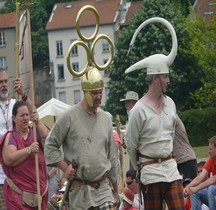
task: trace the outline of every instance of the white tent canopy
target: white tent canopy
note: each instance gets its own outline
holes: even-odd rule
[[[37,107],[37,111],[39,115],[39,119],[46,125],[51,129],[54,123],[56,118],[61,115],[64,111],[71,107],[71,106],[58,100],[54,98],[51,99],[42,105],[38,108]]]

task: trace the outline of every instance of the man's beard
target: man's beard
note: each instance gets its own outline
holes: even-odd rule
[[[8,99],[9,94],[8,91],[3,91],[5,92],[0,92],[0,98],[4,100],[7,99]]]

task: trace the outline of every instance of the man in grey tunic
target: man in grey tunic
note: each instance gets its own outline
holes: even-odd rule
[[[98,209],[111,210],[118,199],[117,174],[117,166],[118,162],[114,144],[112,122],[109,116],[101,109],[99,107],[101,103],[103,88],[104,84],[100,72],[95,68],[92,67],[83,77],[82,84],[82,89],[84,93],[84,98],[77,104],[68,110],[57,120],[46,141],[45,148],[45,153],[47,164],[53,166],[59,167],[64,173],[67,179],[73,180],[72,181],[69,194],[69,204],[70,210],[77,210]],[[78,166],[77,169],[70,164],[74,159]],[[63,147],[64,158],[63,158],[60,150],[61,144]]]

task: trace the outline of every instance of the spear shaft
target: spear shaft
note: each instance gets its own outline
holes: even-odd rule
[[[16,0],[16,75],[15,73],[17,79],[19,76],[19,25],[20,13],[19,15],[20,9],[20,1],[18,0]],[[20,100],[19,99],[19,95],[16,91],[16,101]]]

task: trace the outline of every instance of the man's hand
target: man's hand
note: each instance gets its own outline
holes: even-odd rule
[[[190,187],[189,190],[189,195],[191,195],[197,192],[197,190],[198,192],[197,187]]]
[[[14,91],[18,93],[19,95],[24,96],[25,94],[22,84],[21,80],[18,78],[17,77],[14,81]]]
[[[65,177],[69,180],[73,180],[75,177],[76,173],[76,169],[74,168],[73,167],[71,163],[70,166],[69,164],[65,172]]]
[[[189,191],[190,191],[188,186],[187,185],[184,189],[184,197],[186,197],[190,196]]]

